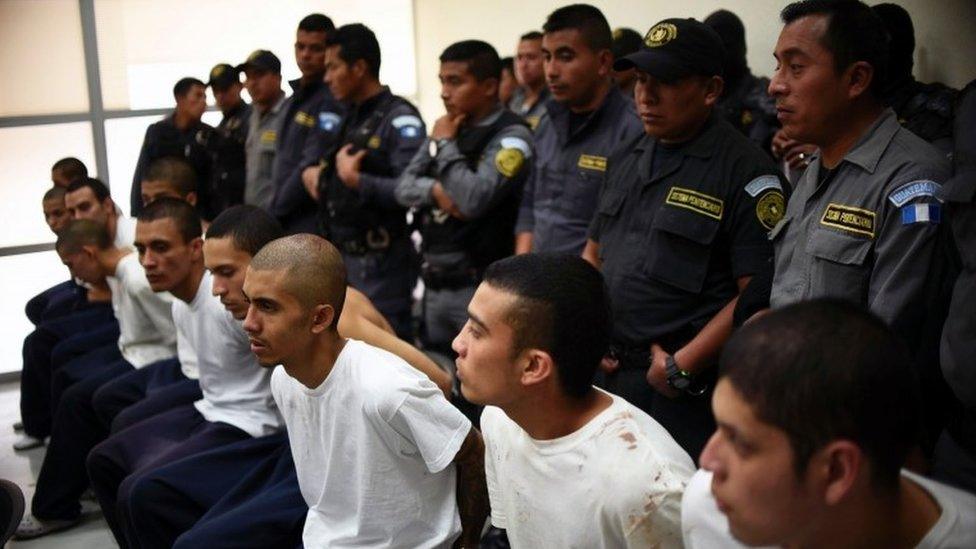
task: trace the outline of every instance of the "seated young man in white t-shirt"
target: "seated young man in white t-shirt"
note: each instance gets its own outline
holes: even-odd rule
[[[127,531],[136,535],[133,545],[146,548],[199,547],[219,545],[229,539],[246,540],[249,547],[292,547],[301,543],[302,528],[308,508],[301,494],[286,432],[282,432],[233,444],[189,457],[141,476],[130,493]],[[204,246],[205,263],[212,274],[214,293],[235,318],[243,321],[249,308],[242,291],[245,273],[253,256],[267,243],[285,235],[276,218],[257,206],[239,205],[226,209],[215,218],[208,230]],[[340,335],[365,342],[393,353],[428,376],[449,396],[452,388],[452,377],[416,348],[397,337],[383,316],[361,292],[348,286],[337,330]]]
[[[487,405],[480,419],[486,446],[485,463],[493,526],[505,529],[513,547],[537,548],[586,547],[681,547],[680,504],[685,484],[694,471],[694,463],[659,423],[623,399],[593,387],[593,376],[609,345],[610,311],[602,275],[580,257],[530,254],[507,258],[490,265],[468,308],[469,320],[454,341],[462,394],[473,403]]]
[[[154,289],[169,291],[175,298],[172,308],[181,362],[195,361],[203,398],[156,415],[118,432],[91,450],[87,462],[89,477],[106,519],[120,545],[128,545],[124,527],[130,488],[139,474],[190,455],[249,438],[269,435],[284,426],[270,391],[270,370],[261,367],[250,352],[248,339],[240,324],[212,292],[211,274],[205,269],[200,219],[193,206],[184,201],[168,197],[159,199],[146,206],[139,217],[135,241],[146,276]]]
[[[718,428],[699,457],[702,469],[693,477],[681,506],[685,546],[706,549],[763,545],[801,547],[892,547],[951,548],[976,547],[976,497],[901,469],[911,448],[916,445],[922,415],[915,373],[907,350],[882,321],[851,303],[819,299],[779,309],[742,327],[728,343],[720,360],[720,377],[713,396],[713,408]]]
[[[251,339],[251,348],[263,366],[283,365],[275,370],[271,383],[274,397],[285,419],[301,491],[309,507],[302,539],[306,546],[448,547],[459,538],[462,545],[476,547],[488,513],[481,436],[465,417],[451,405],[433,382],[395,355],[362,342],[343,338],[335,328],[342,312],[346,286],[345,268],[338,250],[326,240],[306,233],[271,241],[255,255],[246,273],[243,291],[250,303],[244,326]]]

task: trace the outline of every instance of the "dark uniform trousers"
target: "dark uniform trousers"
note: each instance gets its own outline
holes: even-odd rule
[[[37,329],[25,338],[23,348],[23,366],[21,374],[21,397],[20,402],[21,416],[26,434],[36,438],[44,438],[50,434],[53,409],[52,396],[52,376],[56,365],[61,365],[98,347],[111,344],[119,337],[118,326],[110,307],[101,305],[55,319],[42,322]]]
[[[144,549],[177,547],[194,548],[226,545],[227,540],[234,540],[234,547],[301,547],[301,537],[308,508],[301,494],[286,432],[282,431],[272,435],[243,441],[185,458],[141,475],[135,482],[130,493],[127,530],[134,545]]]
[[[683,394],[673,400],[656,392],[646,379],[652,342],[672,355],[688,343],[739,293],[738,281],[762,271],[773,255],[767,234],[785,211],[784,181],[770,158],[726,121],[714,112],[698,136],[677,148],[659,144],[653,137],[644,135],[610,159],[607,176],[588,237],[599,245],[599,253],[613,311],[613,349],[621,366],[615,372],[603,376],[602,385],[642,409],[660,423],[692,458],[696,459],[715,428],[708,392],[698,396]],[[697,378],[711,388],[714,384],[715,365],[700,365]]]
[[[28,301],[25,307],[26,316],[36,326],[46,320],[51,320],[84,308],[88,305],[86,292],[72,280],[69,280],[58,284],[42,292]]]
[[[129,547],[128,537],[123,527],[127,522],[128,506],[132,486],[141,474],[161,466],[198,453],[242,440],[252,438],[245,431],[226,423],[207,421],[192,404],[179,407],[147,419],[117,433],[93,448],[87,458],[87,469],[93,489],[111,529],[121,547]]]
[[[121,376],[105,384],[96,391],[93,397],[93,404],[96,413],[105,429],[113,433],[117,431],[114,422],[118,415],[131,406],[141,402],[148,396],[175,384],[190,387],[184,390],[188,396],[166,406],[166,402],[153,402],[158,406],[163,404],[163,408],[154,410],[144,409],[141,414],[143,419],[172,408],[180,404],[190,404],[200,398],[199,383],[194,380],[190,380],[183,374],[178,358],[172,358],[154,363]],[[183,393],[168,394],[174,398]],[[130,425],[132,420],[127,421]]]
[[[96,390],[108,381],[133,369],[133,365],[120,358],[115,361],[98,366],[97,362],[90,363],[94,372],[70,386],[61,397],[56,407],[51,438],[38,476],[36,489],[32,502],[32,514],[40,520],[60,519],[69,520],[77,518],[81,512],[79,498],[88,486],[88,479],[85,469],[85,459],[88,453],[107,433],[96,416],[92,404],[92,397]],[[118,355],[117,347],[113,350]],[[91,354],[81,358],[88,358]]]

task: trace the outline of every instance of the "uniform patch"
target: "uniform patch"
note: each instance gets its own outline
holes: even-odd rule
[[[502,149],[518,149],[525,157],[531,156],[531,149],[528,143],[523,139],[516,137],[505,137],[500,140],[500,145]]]
[[[523,152],[518,148],[502,148],[495,155],[494,163],[497,171],[507,178],[511,178],[517,175],[524,164],[525,156]]]
[[[326,112],[318,114],[319,122],[319,128],[324,131],[331,133],[338,130],[341,122],[341,118],[337,113],[331,112]]]
[[[753,123],[754,119],[752,114],[750,110],[746,109],[743,110],[741,115],[740,122],[742,126],[748,126]]]
[[[844,231],[866,236],[874,238],[875,220],[876,216],[875,212],[869,210],[853,207],[830,203],[825,210],[820,222],[823,225],[840,229]]]
[[[262,143],[274,143],[276,140],[276,130],[266,130],[261,133],[260,139]]]
[[[918,223],[929,223],[936,224],[941,222],[941,205],[937,203],[928,203],[926,204],[912,204],[901,207],[900,212],[901,213],[902,225],[906,225]]]
[[[754,179],[745,186],[745,190],[750,196],[755,197],[766,190],[775,189],[782,193],[782,187],[779,178],[773,175],[763,175]]]
[[[774,190],[767,193],[758,200],[756,208],[757,217],[760,222],[767,230],[771,230],[783,217],[785,213],[785,199],[783,194],[779,191]]]
[[[309,114],[302,111],[297,111],[294,120],[297,124],[308,127],[314,127],[316,122],[314,118]]]
[[[398,130],[401,137],[408,138],[416,138],[421,136],[422,121],[416,115],[401,115],[391,120],[391,125]]]
[[[913,199],[924,196],[934,197],[938,198],[942,186],[932,180],[918,180],[906,184],[893,191],[888,198],[894,206],[901,207]]]
[[[659,23],[651,28],[644,37],[644,42],[646,46],[653,48],[664,45],[671,41],[677,37],[677,29],[675,25],[671,23]]]
[[[367,147],[371,149],[378,149],[381,144],[381,138],[377,135],[372,135],[367,142]]]
[[[673,206],[684,208],[709,217],[720,220],[722,217],[724,206],[723,200],[695,191],[679,187],[672,187],[669,191],[665,202]]]
[[[606,172],[607,158],[605,157],[593,155],[581,154],[578,160],[578,167],[593,170],[604,172]]]
[[[539,116],[526,116],[525,119],[528,124],[533,131],[538,127],[541,117]]]

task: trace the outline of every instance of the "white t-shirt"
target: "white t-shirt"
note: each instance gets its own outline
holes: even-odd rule
[[[614,402],[575,433],[554,440],[534,440],[498,407],[487,406],[480,419],[486,446],[485,466],[494,526],[506,529],[511,546],[521,548],[552,548],[681,547],[680,505],[685,484],[694,471],[693,462],[660,424],[619,396],[611,395]]]
[[[920,476],[902,469],[902,475],[917,484],[933,498],[941,509],[940,518],[916,547],[920,549],[960,549],[976,547],[976,496]],[[739,542],[731,535],[725,515],[719,511],[711,491],[712,473],[704,470],[698,470],[689,482],[682,505],[684,545],[689,549],[739,549],[747,547]]]
[[[456,503],[456,472],[452,462],[472,426],[445,398],[436,385],[397,356],[359,341],[348,340],[323,384],[311,390],[287,374],[282,366],[275,369],[272,379],[272,390],[286,423],[301,490],[309,508],[302,539],[306,548],[333,547],[390,547],[415,548],[449,547],[462,531]]]
[[[188,303],[176,299],[173,304],[173,316],[178,328],[181,351],[185,347],[196,351],[196,363],[203,398],[194,404],[202,416],[210,422],[222,422],[235,426],[256,438],[277,432],[284,424],[270,391],[271,370],[261,367],[250,350],[249,340],[241,325],[212,293],[212,278],[210,272],[205,272],[192,302]]]
[[[113,245],[117,248],[132,248],[134,244],[136,225],[136,220],[122,215],[120,210],[117,209],[117,213],[116,232]]]
[[[151,363],[176,356],[176,331],[171,313],[171,305],[174,300],[172,295],[167,292],[156,293],[151,288],[136,253],[129,253],[118,262],[114,276],[105,277],[111,291],[112,308],[119,324],[120,334],[118,342],[119,349],[123,357],[136,368],[140,368]]]

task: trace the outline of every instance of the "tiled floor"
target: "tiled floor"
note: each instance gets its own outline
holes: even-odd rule
[[[13,481],[24,491],[28,506],[34,491],[36,475],[40,468],[44,456],[45,448],[40,448],[24,452],[13,452],[12,445],[17,437],[10,426],[19,419],[19,382],[0,383],[0,477]],[[10,541],[6,548],[41,549],[99,549],[117,547],[101,514],[96,512],[86,515],[81,525],[67,531],[26,542]]]

